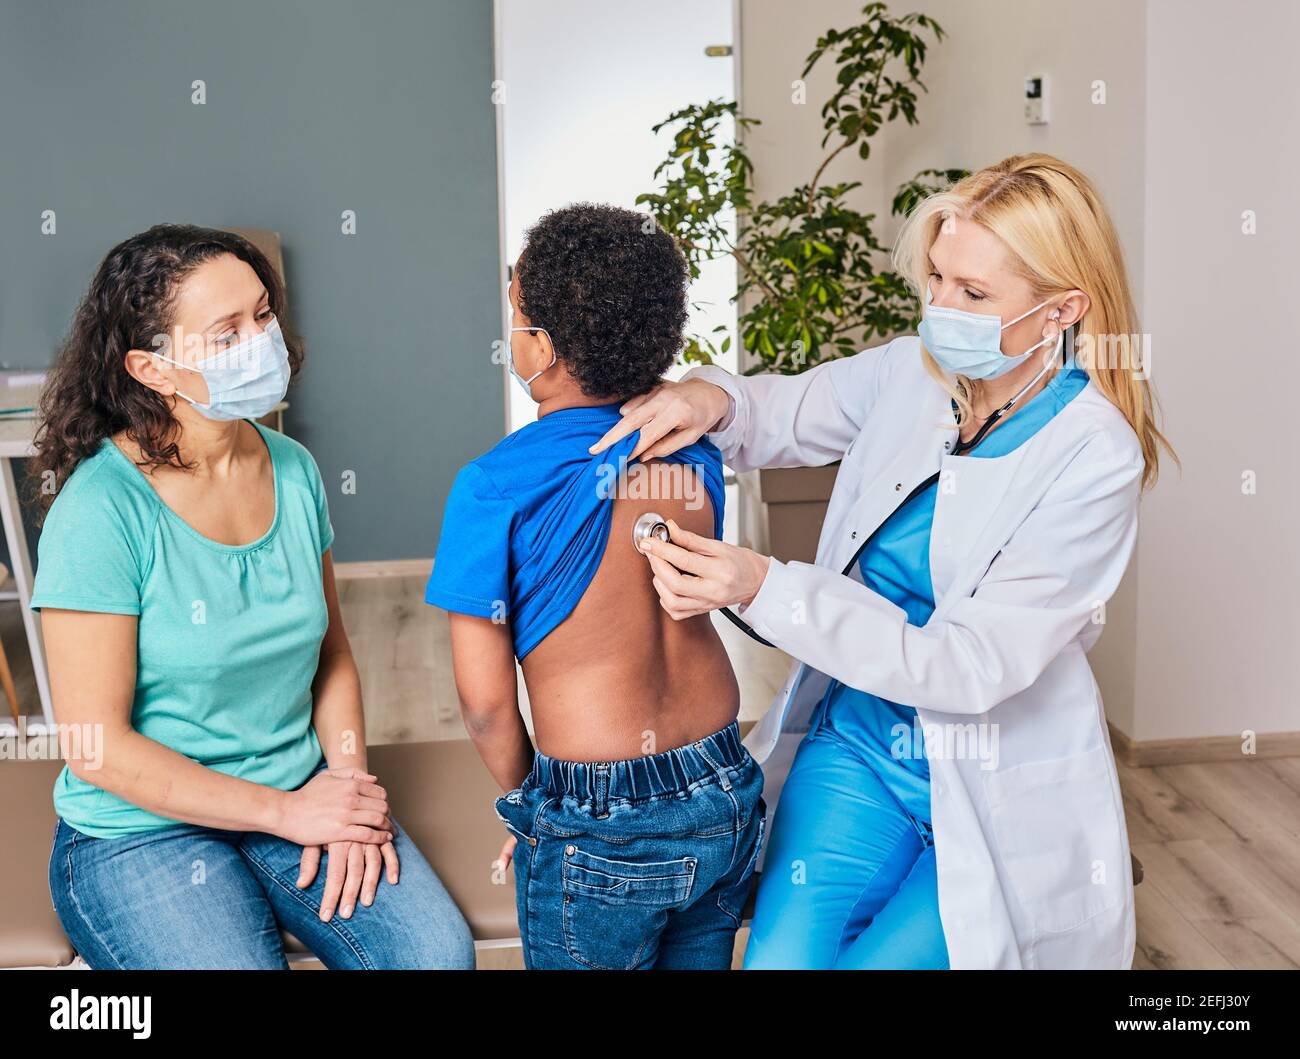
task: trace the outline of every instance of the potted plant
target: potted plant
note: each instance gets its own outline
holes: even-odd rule
[[[873,233],[874,214],[857,211],[845,199],[861,182],[823,182],[830,161],[850,150],[867,160],[875,133],[900,117],[916,125],[917,90],[926,91],[919,75],[927,50],[926,31],[939,41],[945,36],[937,21],[917,12],[893,18],[884,2],[866,4],[859,24],[822,34],[804,64],[802,79],[828,54],[837,68],[834,92],[821,108],[823,150],[808,182],[771,201],[755,200],[752,165],[743,145],[743,130],[760,122],[740,114],[735,102],[717,100],[676,111],[653,129],[673,131],[673,148],[654,172],[662,187],[637,199],[680,244],[695,278],[703,262],[730,255],[737,267],[738,327],[744,373],[773,372],[793,374],[916,328],[920,307],[901,275],[876,265],[888,252]],[[783,559],[812,560],[837,466],[764,471],[743,477],[741,530],[747,544]],[[904,217],[924,196],[965,176],[966,170],[929,170],[903,185],[892,200],[892,214]],[[721,325],[708,335],[689,335],[682,355],[688,363],[709,363],[732,344]],[[735,121],[735,138],[724,138],[725,122]]]

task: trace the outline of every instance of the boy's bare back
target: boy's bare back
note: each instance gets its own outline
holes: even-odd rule
[[[661,608],[648,561],[633,545],[632,527],[641,515],[652,510],[694,532],[711,536],[714,527],[712,506],[692,471],[678,464],[674,474],[643,474],[640,487],[614,499],[610,532],[598,571],[572,613],[529,653],[523,663],[538,749],[548,756],[566,760],[622,760],[665,751],[718,731],[737,717],[739,702],[738,684],[722,643],[708,615],[676,622]],[[665,466],[655,462],[639,465],[645,471]]]

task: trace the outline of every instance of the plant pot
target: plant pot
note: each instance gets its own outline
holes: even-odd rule
[[[813,562],[832,489],[840,464],[836,463],[823,467],[767,469],[738,473],[739,493],[739,535],[743,546],[783,561]]]

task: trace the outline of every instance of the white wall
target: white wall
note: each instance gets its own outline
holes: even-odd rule
[[[897,226],[887,215],[895,187],[923,168],[957,167],[977,168],[1012,153],[1043,150],[1073,161],[1097,181],[1114,214],[1136,274],[1140,265],[1144,93],[1142,4],[1126,0],[1093,0],[1085,5],[1059,0],[914,0],[896,10],[919,9],[938,20],[948,36],[930,51],[922,76],[930,92],[921,94],[918,126],[908,128],[901,120],[876,139],[872,157],[865,164],[848,151],[829,167],[828,177],[865,182],[857,201],[881,216],[880,231],[892,236]],[[791,87],[817,37],[828,28],[850,25],[863,5],[857,0],[825,0],[800,6],[779,0],[741,0],[745,112],[764,121],[746,137],[755,160],[758,192],[766,197],[808,179],[822,155],[820,105],[831,92],[832,56],[825,56],[809,79],[806,105],[791,103]],[[1052,122],[1046,126],[1026,126],[1022,116],[1023,77],[1045,72],[1051,80]],[[1093,80],[1107,81],[1108,103],[1100,107],[1089,102]]]
[[[891,240],[897,225],[886,217],[895,186],[925,167],[981,166],[1013,153],[1042,150],[1071,161],[1096,181],[1118,227],[1143,328],[1152,335],[1155,387],[1165,406],[1167,430],[1187,469],[1165,466],[1159,486],[1143,500],[1137,555],[1108,612],[1108,628],[1091,656],[1113,724],[1141,740],[1300,729],[1297,603],[1300,569],[1293,543],[1297,512],[1294,461],[1281,443],[1290,430],[1291,307],[1297,303],[1297,206],[1282,184],[1300,168],[1300,91],[1289,68],[1300,23],[1300,6],[1285,0],[1250,0],[1226,9],[1210,0],[1039,0],[915,0],[910,6],[935,17],[949,35],[928,56],[917,127],[899,126],[880,136],[869,163],[841,155],[829,170],[833,178],[864,180],[858,203],[881,217],[878,231]],[[809,82],[807,106],[791,104],[790,87],[819,32],[851,23],[862,7],[856,0],[795,5],[773,0],[742,0],[745,111],[765,123],[747,138],[765,197],[808,179],[820,154],[820,105],[828,94],[826,71]],[[1022,118],[1022,78],[1041,73],[1049,78],[1050,124],[1028,127]],[[1240,212],[1253,207],[1260,215],[1260,235],[1240,235]],[[1258,471],[1259,494],[1241,496],[1241,472]],[[1248,358],[1253,370],[1234,379],[1228,372]],[[1096,81],[1105,81],[1106,103],[1092,102]],[[1211,355],[1226,348],[1234,362],[1220,366]]]
[[[1300,169],[1300,93],[1295,72],[1300,6],[1288,0],[1238,0],[1230,9],[1200,1],[1148,0],[1146,40],[1147,117],[1144,327],[1151,333],[1155,376],[1167,413],[1167,430],[1184,463],[1181,475],[1172,468],[1145,504],[1138,566],[1137,739],[1300,730],[1300,559],[1297,550],[1299,468],[1295,457],[1297,326],[1294,316],[1300,301],[1300,210],[1295,175]],[[1242,495],[1242,475],[1249,470],[1258,477],[1256,495]],[[1244,210],[1256,211],[1258,234],[1242,234]]]

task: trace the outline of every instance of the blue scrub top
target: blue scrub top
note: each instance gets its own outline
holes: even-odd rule
[[[811,732],[827,728],[849,744],[884,781],[906,811],[918,820],[930,822],[930,777],[916,709],[832,681],[812,720]],[[863,549],[858,562],[865,585],[904,610],[909,624],[924,626],[935,608],[929,558],[930,538],[937,493],[937,481],[899,507],[879,528]],[[1090,379],[1071,357],[1040,392],[984,437],[966,456],[990,459],[1006,455],[1028,440],[1085,387]]]
[[[459,471],[445,507],[435,563],[426,588],[426,602],[447,610],[510,623],[516,657],[521,660],[572,612],[597,571],[607,543],[619,475],[626,471],[640,432],[636,431],[596,456],[587,450],[621,419],[621,403],[558,409],[516,431]],[[712,506],[715,538],[721,538],[724,513],[724,487],[720,452],[706,437],[663,458],[661,462],[690,465],[696,473]]]

